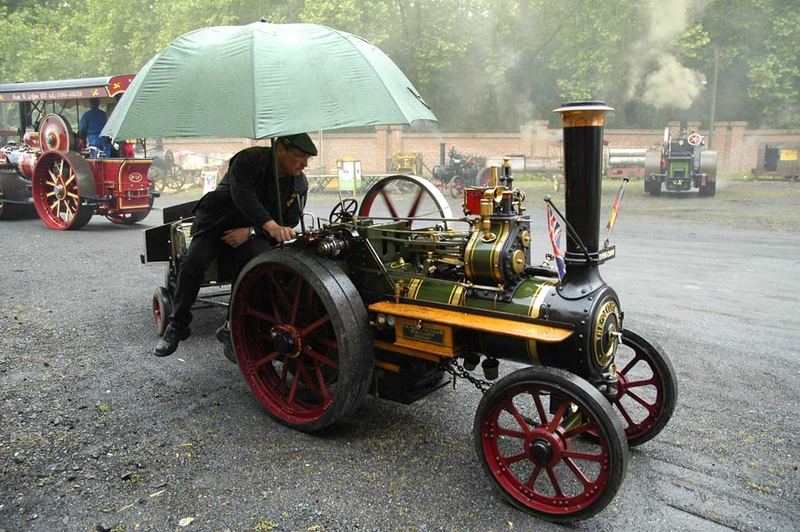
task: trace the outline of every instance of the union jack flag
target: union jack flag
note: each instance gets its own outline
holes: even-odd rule
[[[553,249],[553,254],[558,271],[559,279],[563,279],[565,272],[565,267],[564,254],[561,245],[563,232],[563,228],[558,217],[556,215],[549,204],[547,204],[546,209],[548,232]]]

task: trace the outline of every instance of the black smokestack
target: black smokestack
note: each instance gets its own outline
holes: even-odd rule
[[[599,235],[601,192],[602,140],[605,113],[612,110],[603,102],[575,102],[562,105],[556,112],[561,113],[563,121],[566,217],[591,255],[599,250]],[[568,238],[567,251],[567,259],[572,255],[585,260],[585,255],[578,244]]]
[[[567,103],[554,111],[561,113],[563,126],[566,220],[572,227],[583,245],[585,250],[572,238],[567,238],[567,251],[565,255],[567,270],[565,284],[594,284],[601,281],[596,275],[596,270],[600,240],[599,233],[600,226],[602,145],[605,114],[613,109],[601,101]]]

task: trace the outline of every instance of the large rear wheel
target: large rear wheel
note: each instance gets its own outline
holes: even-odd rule
[[[661,163],[662,153],[661,149],[648,149],[645,154],[644,183],[645,193],[649,194],[654,196],[660,194],[662,186],[660,177],[651,178],[651,176],[661,175]]]
[[[50,151],[45,153],[37,160],[32,181],[32,191],[35,208],[41,220],[49,227],[56,230],[74,230],[79,229],[88,223],[94,212],[93,206],[86,204],[85,196],[95,197],[96,193],[94,189],[94,176],[90,167],[80,155],[74,152],[62,152]]]
[[[614,497],[624,477],[627,460],[627,447],[622,426],[605,398],[585,380],[564,370],[542,367],[528,367],[511,373],[492,386],[480,402],[475,418],[473,433],[479,459],[495,490],[516,507],[552,521],[572,521],[590,517],[605,508]]]
[[[239,366],[251,390],[271,416],[287,426],[307,432],[319,430],[335,423],[359,407],[369,388],[374,361],[372,350],[372,336],[367,313],[358,291],[343,271],[332,261],[309,254],[286,250],[275,250],[256,257],[247,264],[240,275],[231,298],[230,318],[231,336]]]

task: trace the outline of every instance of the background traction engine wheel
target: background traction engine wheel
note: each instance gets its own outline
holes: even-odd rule
[[[94,178],[91,168],[81,156],[74,152],[62,152],[50,151],[45,153],[37,160],[32,181],[32,191],[35,208],[41,220],[49,227],[56,230],[76,230],[86,225],[95,211],[91,205],[82,204],[82,199],[88,197],[96,197]]]
[[[230,311],[231,336],[239,366],[251,390],[272,417],[287,426],[309,432],[321,429],[333,424],[358,408],[369,389],[374,361],[372,350],[372,335],[366,310],[358,292],[347,276],[334,262],[311,254],[287,250],[260,255],[250,261],[240,275],[233,292]]]
[[[614,497],[624,477],[628,452],[622,427],[607,399],[582,378],[563,370],[543,367],[529,367],[511,373],[493,385],[483,397],[476,413],[473,432],[475,446],[481,463],[495,490],[516,507],[552,521],[572,521],[589,517],[601,511]]]

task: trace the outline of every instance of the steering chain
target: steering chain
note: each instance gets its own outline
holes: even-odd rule
[[[463,378],[470,382],[484,395],[493,384],[488,381],[474,376],[467,370],[454,358],[443,358],[441,364],[443,369],[454,377],[453,384],[454,389],[456,385],[456,378]]]

